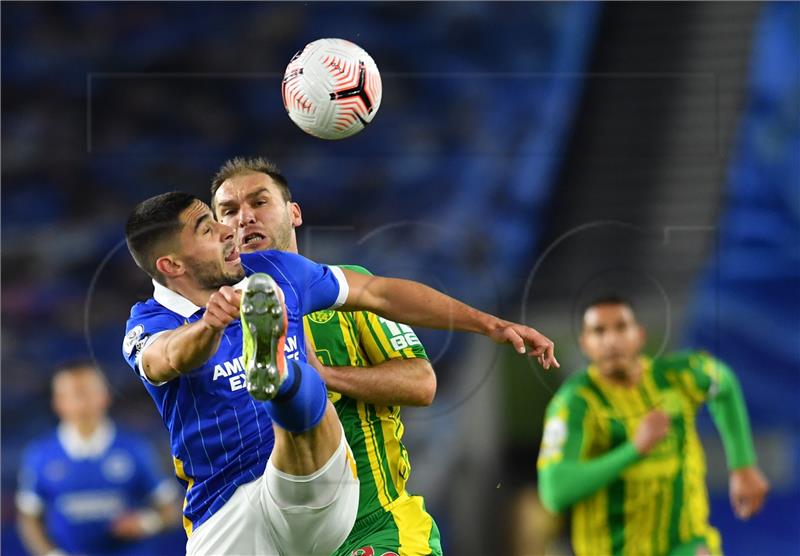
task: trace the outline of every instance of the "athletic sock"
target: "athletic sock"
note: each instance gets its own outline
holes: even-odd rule
[[[293,433],[302,433],[315,427],[323,418],[327,403],[327,392],[324,382],[316,370],[307,363],[295,360],[286,360],[287,376],[281,385],[275,398],[267,403],[267,410],[273,421],[286,430]]]

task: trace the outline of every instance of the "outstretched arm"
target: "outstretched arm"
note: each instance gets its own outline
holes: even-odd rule
[[[365,311],[338,315],[339,319],[349,323],[353,332],[352,338],[360,346],[362,354],[357,360],[349,359],[350,366],[345,366],[342,360],[334,360],[324,346],[318,346],[314,331],[313,318],[306,321],[308,326],[306,335],[308,362],[316,368],[325,381],[329,389],[361,402],[382,406],[428,406],[433,402],[437,385],[436,377],[425,350],[414,330],[407,325],[394,322]],[[367,269],[359,266],[348,265],[342,267],[364,275],[372,275]]]
[[[224,330],[229,323],[239,317],[240,292],[227,285],[211,295],[204,314],[199,321],[182,326],[176,329],[163,332],[156,336],[151,344],[146,346],[141,354],[141,367],[148,379],[155,383],[163,383],[204,364],[218,349]]]
[[[554,343],[532,328],[500,319],[492,315],[480,311],[422,284],[407,280],[364,275],[347,269],[343,269],[350,290],[341,310],[367,310],[391,320],[417,326],[441,329],[452,329],[485,335],[499,343],[511,343],[517,352],[537,357],[544,367],[559,366],[554,354]]]

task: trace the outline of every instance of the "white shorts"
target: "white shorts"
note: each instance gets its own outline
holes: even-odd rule
[[[260,479],[240,486],[226,504],[192,533],[187,542],[186,550],[188,556],[271,555],[294,556],[329,555],[341,545],[349,534],[355,521],[358,507],[359,484],[350,450],[343,433],[341,442],[335,453],[321,469],[309,476],[294,476],[278,471],[269,460],[265,472]]]

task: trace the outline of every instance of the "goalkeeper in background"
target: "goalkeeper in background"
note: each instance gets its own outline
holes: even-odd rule
[[[538,463],[540,496],[546,508],[558,512],[572,507],[572,544],[576,555],[624,554],[703,555],[722,553],[719,533],[709,524],[709,508],[705,477],[705,458],[695,426],[696,412],[706,402],[723,441],[730,477],[730,498],[735,514],[746,520],[760,509],[769,485],[757,466],[744,399],[737,379],[728,367],[703,352],[684,352],[651,359],[641,354],[646,332],[637,321],[630,302],[618,297],[605,297],[588,305],[583,315],[581,348],[592,362],[587,370],[571,377],[561,386],[549,405]]]

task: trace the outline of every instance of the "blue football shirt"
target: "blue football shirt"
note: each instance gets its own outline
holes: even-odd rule
[[[148,444],[138,437],[105,422],[88,443],[80,440],[76,432],[67,425],[60,425],[57,431],[32,442],[25,451],[20,470],[17,504],[20,511],[30,515],[42,515],[47,533],[56,546],[71,554],[97,555],[126,554],[146,554],[150,552],[147,541],[125,541],[114,537],[110,531],[113,520],[124,513],[141,509],[154,501],[174,499],[176,486],[159,468],[154,452]]]
[[[184,508],[184,526],[188,535],[224,505],[239,486],[259,478],[263,473],[274,443],[272,424],[264,403],[255,400],[247,393],[242,358],[242,339],[241,322],[237,319],[226,328],[218,351],[202,366],[165,383],[155,385],[145,377],[140,364],[141,355],[159,334],[199,320],[205,310],[154,281],[154,297],[133,306],[127,325],[123,353],[130,366],[139,374],[155,403],[170,434],[173,459],[177,477],[187,490]],[[339,307],[347,297],[348,285],[340,268],[315,263],[299,255],[277,251],[264,251],[240,256],[247,275],[257,272],[269,273],[284,292],[288,321],[285,357],[306,360],[302,316],[319,310]]]

